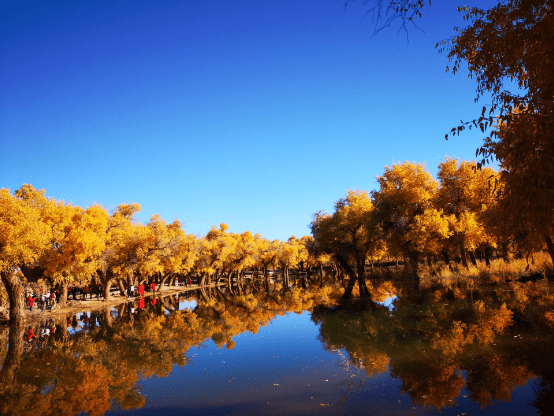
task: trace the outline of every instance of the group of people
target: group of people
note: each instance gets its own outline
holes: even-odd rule
[[[68,288],[68,296],[71,295],[73,296],[73,300],[77,300],[77,298],[80,294],[82,296],[82,300],[87,300],[90,294],[90,300],[92,300],[94,295],[98,299],[103,297],[102,286],[101,284],[93,282],[80,288],[77,286]]]
[[[25,299],[31,313],[37,304],[43,312],[46,309],[53,309],[58,301],[60,293],[59,294],[59,287],[56,289],[48,290],[40,287],[40,292],[37,296],[32,292],[29,293],[25,292]],[[102,285],[94,282],[80,287],[78,286],[68,287],[68,299],[71,295],[77,301],[80,296],[82,300],[93,299],[93,295],[98,299],[103,297]],[[134,284],[130,285],[127,290],[127,297],[132,298],[139,295],[144,298],[146,286],[141,283],[136,289]],[[158,287],[156,283],[152,282],[148,286],[151,291],[155,294]],[[184,287],[192,287],[192,280],[189,278],[184,278]],[[179,282],[176,280],[174,285],[179,286]]]
[[[36,297],[32,292],[28,294],[26,292],[25,297],[28,305],[29,306],[31,313],[36,302],[43,312],[45,308],[46,309],[53,309],[55,306],[57,301],[58,295],[55,290],[47,291],[42,288],[41,287],[40,292]]]

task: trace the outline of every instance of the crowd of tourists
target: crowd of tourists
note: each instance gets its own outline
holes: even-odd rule
[[[54,288],[40,288],[38,293],[36,294],[26,288],[24,294],[27,305],[31,313],[36,306],[42,311],[55,309],[60,297],[60,288],[57,284]],[[96,298],[98,300],[103,299],[103,288],[101,284],[93,282],[87,285],[77,286],[72,286],[68,287],[67,298],[75,300],[84,300]],[[127,295],[130,300],[137,296],[144,297],[147,289],[146,285],[141,283],[137,287],[133,284],[127,288]],[[158,288],[157,283],[153,282],[147,286],[155,294]],[[184,281],[184,287],[192,287],[192,280],[187,277]],[[179,286],[178,280],[174,285]]]

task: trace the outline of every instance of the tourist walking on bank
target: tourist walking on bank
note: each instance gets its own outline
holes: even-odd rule
[[[32,312],[34,303],[36,300],[37,299],[33,297],[33,294],[30,294],[27,300],[30,308],[30,312]]]

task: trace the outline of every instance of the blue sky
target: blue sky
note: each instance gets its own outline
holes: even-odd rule
[[[373,190],[386,165],[407,160],[426,163],[432,174],[446,155],[472,160],[484,136],[471,131],[447,142],[443,136],[461,120],[476,117],[487,100],[474,104],[476,84],[463,71],[455,76],[444,71],[448,60],[435,49],[436,42],[454,35],[453,27],[464,25],[455,1],[434,2],[417,23],[425,32],[410,28],[409,39],[396,26],[371,38],[373,27],[360,0],[344,8],[344,0],[237,0],[169,1],[22,0],[1,2],[0,15],[0,186],[14,191],[26,182],[47,190],[47,195],[84,207],[98,203],[111,210],[121,203],[138,202],[143,208],[137,219],[145,223],[155,213],[169,222],[179,219],[188,233],[204,235],[213,224],[227,223],[231,232],[253,231],[273,240],[308,234],[312,214],[319,210],[332,211],[334,202],[345,195],[349,188]],[[492,1],[480,1],[469,5],[490,6]]]

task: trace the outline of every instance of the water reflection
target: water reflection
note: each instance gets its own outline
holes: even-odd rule
[[[253,286],[206,288],[200,292],[147,298],[98,311],[90,311],[30,325],[19,324],[2,333],[0,383],[0,414],[26,414],[31,407],[36,414],[76,415],[83,412],[93,415],[102,415],[115,405],[123,409],[139,409],[147,401],[141,392],[140,381],[154,377],[167,377],[178,367],[185,368],[190,362],[185,353],[211,339],[218,348],[233,350],[240,334],[256,334],[276,317],[291,312],[312,311],[311,320],[319,326],[319,340],[329,352],[336,355],[341,371],[335,386],[341,392],[336,406],[354,402],[370,381],[387,374],[399,381],[399,393],[409,397],[411,406],[430,406],[440,409],[456,406],[464,395],[483,408],[511,400],[515,388],[534,380],[540,382],[540,390],[535,399],[535,407],[540,411],[552,404],[550,389],[554,365],[550,352],[553,344],[549,323],[538,318],[554,302],[540,294],[551,289],[530,286],[511,291],[499,291],[458,293],[436,290],[411,296],[388,283],[373,289],[375,302],[356,302],[339,305],[340,291],[328,286],[282,291]],[[267,357],[276,360],[285,355],[286,345],[294,345],[293,338],[301,334],[290,334],[291,340],[276,351],[268,350]],[[256,364],[246,359],[246,372],[252,372]],[[541,295],[541,303],[535,301]]]

